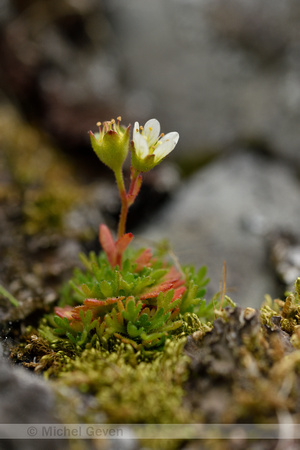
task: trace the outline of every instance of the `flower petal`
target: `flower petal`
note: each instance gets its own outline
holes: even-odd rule
[[[160,161],[170,153],[175,147],[179,139],[179,134],[176,132],[172,132],[162,137],[154,151],[155,159],[155,163],[157,163]]]
[[[155,164],[157,164],[164,158],[173,150],[175,146],[172,142],[173,141],[167,141],[169,142],[165,142],[157,146],[154,152],[155,158]]]
[[[170,141],[174,142],[174,146],[178,143],[179,137],[179,133],[177,132],[170,132],[168,133],[162,137],[160,141],[162,142],[162,143],[166,141]]]
[[[140,134],[139,123],[140,122],[135,122],[133,129],[133,141],[135,137],[135,136]]]
[[[141,159],[144,159],[149,153],[149,148],[146,139],[139,133],[135,133],[133,136],[133,140],[136,153],[137,157]]]
[[[160,124],[158,120],[156,119],[150,119],[145,123],[144,128],[142,133],[145,137],[147,140],[148,146],[150,147],[155,144],[159,137],[160,133]]]

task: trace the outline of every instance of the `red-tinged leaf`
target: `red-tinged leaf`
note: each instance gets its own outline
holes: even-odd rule
[[[173,288],[175,289],[181,286],[185,283],[185,280],[181,279],[176,279],[178,280],[173,280]]]
[[[84,301],[84,305],[88,306],[86,307],[91,307],[91,308],[105,305],[106,304],[106,300],[90,299],[85,299]]]
[[[81,310],[85,312],[84,313],[90,309],[90,308],[84,305],[79,306],[75,307],[74,307],[72,312],[70,320],[73,319],[78,322],[81,322],[80,312]],[[73,321],[72,322],[73,324]]]
[[[124,300],[125,298],[125,296],[119,296],[121,297],[110,298],[106,299],[106,303],[108,304],[112,304],[117,303],[120,301]]]
[[[175,289],[181,286],[185,283],[185,279],[182,278],[182,274],[177,270],[175,266],[172,266],[167,274],[165,275],[164,280],[173,283],[173,288]]]
[[[171,266],[170,270],[169,271],[165,276],[165,280],[178,280],[182,278],[182,274],[177,270],[175,266]]]
[[[175,301],[175,300],[180,298],[184,293],[186,291],[186,287],[184,286],[182,286],[174,290],[174,294],[173,298],[171,302]]]
[[[99,317],[103,317],[112,310],[112,306],[125,298],[124,296],[113,298],[108,298],[104,300],[90,299],[85,300],[83,305],[77,306],[73,309],[72,317],[77,320],[81,320],[80,317],[80,311],[86,312],[91,309],[93,315],[93,319]]]
[[[120,312],[124,311],[125,309],[123,304],[121,300],[120,302],[120,299],[122,299],[125,297],[120,297],[118,302],[117,305],[119,313]]]
[[[130,174],[131,183],[128,194],[131,195],[137,195],[141,185],[142,181],[142,176],[140,173],[137,177],[135,174],[136,171],[135,170],[132,166],[131,168],[131,176]]]
[[[132,296],[128,296],[126,299],[126,308],[128,303],[129,302],[133,300],[134,302],[135,298],[135,297],[131,295]]]
[[[83,327],[79,313],[76,312],[75,309],[68,305],[64,307],[55,307],[55,312],[59,317],[68,319],[70,327],[75,331],[78,332],[82,331]]]
[[[67,318],[68,320],[72,319],[72,313],[74,308],[72,308],[72,307],[68,305],[64,307],[55,307],[54,310],[55,314],[60,317],[63,318]]]
[[[140,300],[144,300],[157,297],[160,293],[160,292],[164,292],[172,288],[173,288],[173,283],[162,283],[162,284],[155,286],[155,290],[145,293],[141,296],[140,297],[139,296]]]
[[[144,267],[148,267],[152,265],[151,261],[152,255],[151,249],[150,248],[146,248],[136,260],[137,265],[135,271],[136,272],[137,272],[141,271]]]
[[[121,270],[122,264],[122,259],[123,253],[126,249],[129,244],[133,238],[133,237],[132,233],[127,233],[120,237],[116,243],[116,261],[115,265],[118,265]]]
[[[133,238],[133,234],[131,233],[126,233],[118,239],[115,245],[117,253],[122,255],[123,253],[126,249]]]
[[[113,237],[109,229],[105,224],[101,224],[99,228],[99,240],[102,247],[106,255],[109,262],[112,267],[115,267],[117,263],[117,252],[116,245],[114,241]]]
[[[131,206],[134,202],[140,190],[142,182],[142,176],[140,175],[132,181],[129,191],[127,196],[128,206]]]
[[[174,289],[182,285],[185,281],[181,279],[166,279],[168,280],[163,280],[165,281],[161,284],[165,284],[167,283],[171,284]]]
[[[125,297],[123,296],[119,296],[121,297],[107,298],[105,300],[91,299],[85,299],[84,301],[84,305],[86,305],[92,308],[95,307],[99,307],[104,306],[108,304],[112,304],[124,299]]]
[[[140,295],[140,300],[144,300],[152,298],[156,298],[158,296],[161,291],[152,291],[154,292],[150,292],[146,294],[143,294],[141,297]]]

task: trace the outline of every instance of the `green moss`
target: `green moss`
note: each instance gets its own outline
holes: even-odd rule
[[[270,296],[266,296],[265,301],[261,308],[261,320],[263,324],[266,324],[272,328],[274,326],[274,322],[273,318],[278,317],[280,324],[281,329],[291,335],[298,332],[298,328],[300,325],[300,276],[295,283],[295,293],[287,293],[287,298],[283,301],[278,299],[272,300]],[[295,335],[293,341],[297,346],[296,342],[297,340]]]
[[[185,338],[172,341],[167,340],[164,352],[159,352],[154,360],[150,362],[145,361],[138,363],[138,357],[134,352],[131,346],[120,344],[118,351],[111,353],[95,348],[84,350],[81,355],[69,360],[64,366],[59,375],[58,383],[65,386],[74,387],[87,396],[91,394],[96,399],[99,410],[106,414],[108,423],[185,423],[191,421],[191,414],[182,406],[183,390],[183,384],[187,376],[188,358],[183,355],[183,346],[185,342]]]
[[[265,295],[265,300],[262,305],[260,309],[260,312],[261,322],[271,327],[273,326],[272,320],[271,319],[276,316],[280,316],[280,307],[277,300],[277,303],[275,300],[273,301],[270,295]]]

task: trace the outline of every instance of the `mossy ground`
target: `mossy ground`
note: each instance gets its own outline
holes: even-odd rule
[[[147,354],[139,353],[131,346],[115,340],[112,351],[104,349],[99,345],[94,348],[79,348],[60,340],[51,343],[31,330],[27,337],[27,343],[12,352],[12,357],[38,372],[43,372],[57,394],[58,406],[62,419],[67,422],[78,421],[85,423],[178,423],[277,423],[284,414],[296,423],[300,420],[300,354],[297,328],[300,324],[297,316],[300,309],[299,294],[300,279],[298,279],[295,294],[289,294],[290,303],[272,302],[267,298],[260,311],[250,308],[226,307],[214,322],[213,327],[201,328],[199,320],[190,315],[190,333],[187,337],[183,331],[167,341],[164,350]],[[188,442],[153,441],[146,444],[150,447],[163,448],[185,448]],[[229,441],[202,441],[203,448],[232,448]],[[287,326],[286,320],[297,321],[293,328]],[[245,440],[242,448],[251,448]],[[272,448],[273,440],[269,446],[260,448]],[[289,329],[290,333],[281,328]]]
[[[51,343],[37,335],[32,332],[28,334],[26,343],[20,346],[12,352],[11,358],[20,362],[37,373],[42,373],[47,378],[57,396],[57,411],[63,423],[77,423],[168,424],[172,423],[179,424],[197,421],[196,417],[189,409],[183,405],[184,385],[188,376],[188,370],[189,358],[184,355],[183,348],[186,342],[186,337],[178,335],[174,340],[167,340],[163,351],[152,352],[148,354],[137,353],[132,346],[119,342],[114,342],[114,351],[105,350],[99,346],[82,350],[71,345],[66,348],[66,342],[59,341]],[[178,446],[178,441],[154,441],[146,443],[148,447],[172,449]]]

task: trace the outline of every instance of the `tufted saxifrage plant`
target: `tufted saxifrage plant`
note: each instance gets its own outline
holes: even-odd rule
[[[80,255],[86,270],[76,269],[70,284],[72,291],[63,296],[60,303],[55,309],[55,315],[52,321],[56,334],[82,347],[96,343],[105,344],[112,338],[131,345],[137,350],[144,348],[161,348],[168,337],[182,327],[186,313],[193,313],[204,301],[205,286],[208,281],[205,268],[201,268],[197,274],[190,268],[182,269],[176,264],[159,255],[153,255],[150,248],[135,250],[128,247],[134,236],[130,233],[125,233],[126,220],[129,208],[133,203],[139,191],[142,181],[142,174],[161,162],[164,157],[173,150],[179,138],[178,132],[173,132],[166,135],[160,134],[160,123],[155,119],[151,119],[141,128],[136,121],[131,144],[132,163],[131,168],[131,185],[126,193],[122,167],[129,149],[129,125],[126,129],[120,126],[120,117],[117,122],[113,120],[99,125],[99,134],[90,133],[92,146],[100,160],[114,171],[121,199],[121,210],[117,240],[115,241],[108,227],[104,223],[100,225],[99,238],[103,251],[98,256],[92,251],[89,256]]]

